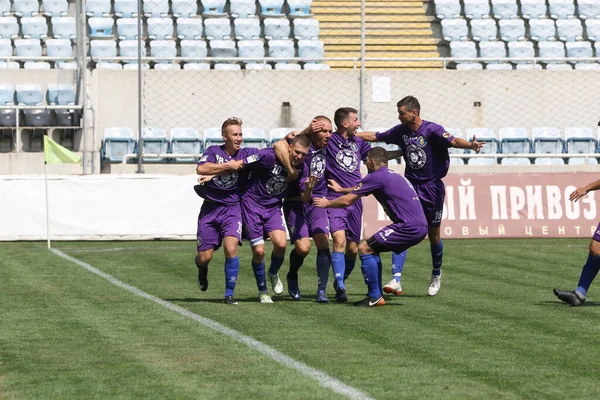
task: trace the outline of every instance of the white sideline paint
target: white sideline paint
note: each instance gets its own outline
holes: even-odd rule
[[[263,354],[275,361],[297,371],[306,376],[316,381],[322,386],[329,389],[350,399],[365,400],[373,400],[368,395],[320,371],[292,358],[249,336],[247,336],[235,330],[222,325],[217,322],[194,313],[184,308],[149,294],[133,286],[129,285],[102,271],[82,261],[68,255],[57,249],[50,249],[51,252],[60,257],[76,264],[90,272],[103,278],[112,284],[125,290],[137,296],[147,299],[160,305],[183,316],[191,319],[207,327],[225,335],[236,341],[246,345],[250,348]]]
[[[116,247],[114,248],[92,249],[65,249],[65,251],[69,251],[71,253],[101,253],[105,252],[126,251],[134,251],[139,250],[150,251],[154,251],[155,249],[148,247]],[[190,246],[179,246],[165,247],[161,247],[161,249],[176,250],[188,250],[192,249],[195,253],[195,245]]]

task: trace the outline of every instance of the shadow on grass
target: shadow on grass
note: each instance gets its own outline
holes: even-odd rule
[[[557,306],[570,307],[574,307],[559,300],[548,300],[546,301],[541,301],[537,303],[538,305],[547,306]],[[596,307],[600,306],[600,302],[590,301],[591,302],[586,301],[581,307]]]

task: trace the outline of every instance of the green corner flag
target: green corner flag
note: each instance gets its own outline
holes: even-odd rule
[[[52,140],[51,138],[44,134],[44,143],[45,163],[48,164],[75,163],[80,163],[81,157]]]

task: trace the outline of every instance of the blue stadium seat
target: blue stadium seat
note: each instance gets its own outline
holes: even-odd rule
[[[470,62],[466,63],[460,63],[456,64],[456,70],[483,70],[483,66],[481,63],[475,62]]]
[[[522,166],[531,165],[530,159],[526,158],[506,157],[507,158],[502,158],[501,163],[501,165],[512,166]]]
[[[172,0],[172,6],[171,4],[172,13],[174,18],[190,18],[195,17],[198,13],[198,3],[194,0]]]
[[[592,129],[587,127],[567,127],[564,132],[564,137],[566,145],[566,152],[571,154],[584,153],[582,154],[591,153],[595,153],[597,148],[597,139],[594,135]]]
[[[38,0],[13,0],[13,12],[16,16],[23,17],[31,17],[39,15],[40,4]]]
[[[295,58],[295,49],[294,44],[292,40],[286,39],[288,40],[268,40],[268,53],[269,57],[280,58]]]
[[[138,32],[138,18],[120,18],[116,20],[117,32],[118,38],[121,40],[136,40]]]
[[[13,87],[11,84],[0,84],[0,105],[14,105],[15,98],[15,95]]]
[[[451,57],[456,58],[477,58],[477,50],[474,42],[470,41],[452,41],[450,43]]]
[[[519,18],[518,11],[518,7],[517,0],[492,0],[492,13],[495,19],[510,19]]]
[[[286,18],[266,18],[263,20],[264,30],[264,37],[269,40],[275,39],[276,40],[283,39],[287,39],[290,37],[291,29],[289,20]]]
[[[202,0],[202,4],[203,8],[202,14],[206,16],[220,16],[225,15],[224,8],[225,8],[226,0]]]
[[[331,69],[331,68],[328,64],[324,63],[305,63],[303,67],[303,69],[308,70],[313,70],[327,71]]]
[[[575,65],[575,69],[578,70],[593,70],[595,71],[600,70],[600,64],[596,63],[576,63]]]
[[[298,40],[304,39],[307,40],[313,40],[319,38],[319,21],[313,18],[297,18],[292,21],[293,31],[293,37]]]
[[[246,147],[265,148],[269,146],[269,142],[267,138],[264,130],[260,128],[251,128],[243,127],[242,129],[243,139]]]
[[[210,48],[209,53],[210,57],[215,57],[232,58],[237,57],[237,50],[235,41],[231,40],[211,40],[209,43]]]
[[[47,70],[51,69],[50,63],[49,62],[37,61],[26,61],[23,66],[23,69],[28,70]]]
[[[117,45],[116,41],[112,40],[90,40],[90,56],[95,60],[106,57],[117,57]]]
[[[204,30],[206,38],[210,40],[229,40],[232,36],[232,31],[231,24],[228,18],[208,18],[204,20]]]
[[[460,0],[435,0],[435,13],[438,19],[446,19],[461,18],[461,7]]]
[[[13,54],[14,48],[13,50],[12,41],[9,39],[0,39],[0,58],[5,57],[11,57]]]
[[[15,56],[24,57],[41,57],[42,53],[42,47],[39,39],[14,39],[15,52]]]
[[[441,23],[443,35],[444,40],[448,41],[459,40],[466,40],[468,37],[468,29],[466,21],[463,19],[443,19]]]
[[[556,28],[554,20],[548,19],[529,19],[530,36],[531,40],[542,42],[550,41],[555,40],[556,36]]]
[[[167,139],[167,135],[164,129],[155,127],[142,127],[143,149],[142,153],[147,154],[166,154],[169,149],[169,142]],[[165,158],[144,158],[144,162],[152,163],[165,162]]]
[[[531,153],[531,142],[528,136],[527,130],[524,128],[518,127],[512,128],[500,128],[499,133],[500,145],[502,154],[514,154]]]
[[[282,7],[285,0],[258,0],[260,8],[260,14],[264,16],[282,16]]]
[[[496,64],[487,64],[486,66],[486,70],[513,70],[513,65],[508,63],[498,63]]]
[[[465,161],[461,158],[454,157],[450,157],[450,166],[463,166],[465,165]]]
[[[143,12],[145,17],[150,18],[164,18],[168,17],[170,12],[169,7],[169,0],[143,0]]]
[[[591,19],[600,18],[600,3],[596,0],[577,0],[579,17],[582,19]]]
[[[113,18],[99,18],[93,17],[88,19],[88,24],[90,31],[90,37],[94,38],[113,37],[112,33],[114,22]]]
[[[508,51],[509,58],[529,58],[531,59],[535,57],[535,50],[532,42],[528,41],[512,41],[507,43]],[[526,63],[526,61],[520,61],[517,63]]]
[[[200,58],[207,57],[208,53],[207,46],[206,42],[202,40],[181,40],[180,44],[181,52],[181,57],[195,57]]]
[[[463,0],[464,6],[464,12],[466,17],[470,19],[475,19],[490,18],[490,6],[488,0]]]
[[[548,157],[538,157],[534,159],[534,165],[543,165],[547,166],[558,165],[564,165],[565,163],[564,159],[562,158]]]
[[[310,8],[313,0],[287,0],[288,10],[289,8],[288,14],[291,18],[300,17],[305,17],[311,15]]]
[[[111,12],[111,0],[86,0],[86,15],[89,17],[97,17],[95,18],[109,17]]]
[[[147,26],[148,38],[152,40],[168,40],[172,39],[174,35],[174,31],[173,20],[170,18],[156,18],[152,17],[147,19]]]
[[[179,63],[175,62],[159,62],[161,63],[157,63],[153,66],[154,70],[181,70],[181,66]]]
[[[177,46],[175,40],[151,40],[150,43],[150,55],[153,57],[164,57],[173,58],[177,57]],[[161,60],[157,63],[169,63],[169,60]]]
[[[201,18],[195,18],[181,17],[177,19],[177,34],[179,39],[184,40],[198,40],[202,39],[203,33],[203,23]]]
[[[102,142],[101,155],[102,160],[110,162],[121,162],[123,158],[126,154],[131,154],[136,153],[137,142],[134,138],[134,133],[130,128],[122,127],[111,127],[104,130],[104,138]]]
[[[515,68],[517,70],[541,70],[543,69],[542,65],[535,63],[518,63]]]
[[[197,155],[203,153],[204,149],[202,140],[199,132],[195,128],[187,127],[177,127],[170,130],[170,152],[174,154],[192,154]],[[180,157],[172,159],[176,162],[197,162],[197,158],[191,157],[189,158],[185,157],[181,158]]]
[[[62,17],[67,16],[68,12],[68,4],[67,0],[43,0],[43,5],[44,15],[50,17]]]
[[[40,84],[16,84],[16,99],[18,104],[21,105],[34,106],[43,104],[44,98]]]
[[[499,152],[499,142],[493,129],[489,128],[481,127],[483,128],[469,128],[467,131],[467,140],[471,141],[475,135],[477,140],[477,141],[486,143],[483,147],[480,152],[482,154],[495,154]]]
[[[467,165],[472,166],[484,166],[497,165],[497,162],[495,158],[493,158],[474,157],[468,159]]]
[[[470,20],[471,30],[471,36],[474,41],[484,41],[497,40],[498,36],[498,32],[497,28],[496,23],[493,19],[480,19],[476,20]]]
[[[511,41],[524,40],[526,34],[524,21],[521,19],[503,19],[498,22],[499,26],[499,30],[501,39],[507,42]]]
[[[524,19],[535,19],[546,18],[547,13],[547,9],[545,0],[520,0],[521,8],[521,14]]]
[[[21,29],[22,37],[26,39],[46,39],[48,32],[48,26],[45,17],[22,17],[20,21],[21,25]]]
[[[1,1],[0,2],[0,17],[5,17],[10,15],[11,14],[12,2],[11,4],[10,0],[3,0]]]
[[[593,57],[593,52],[592,47],[590,43],[586,41],[579,42],[566,42],[566,49],[567,57],[574,57],[578,58],[583,57],[587,57],[589,58]]]
[[[0,38],[7,39],[16,39],[19,35],[19,26],[17,20],[14,16],[7,16],[5,17],[0,17]]]
[[[145,70],[149,70],[150,68],[149,64],[144,62],[143,61],[141,67],[138,67],[138,66],[137,62],[131,62],[127,64],[124,64],[123,66],[123,70],[140,70],[138,69]]]
[[[600,41],[600,18],[598,19],[586,19],[584,22],[586,29],[586,36],[588,40],[593,41],[595,42]],[[597,56],[600,56],[600,54],[597,54]]]
[[[215,63],[214,65],[214,69],[217,70],[221,70],[234,71],[241,70],[241,65],[240,65],[236,63]]]
[[[573,68],[570,64],[558,63],[549,63],[546,65],[546,69],[549,70],[572,70]]]
[[[548,154],[562,153],[564,149],[564,142],[561,136],[560,129],[555,127],[534,127],[532,130],[533,152],[537,154]]]
[[[133,0],[114,0],[114,8],[115,16],[119,18],[137,18],[138,14],[138,8],[137,1]]]
[[[244,58],[265,58],[265,48],[264,44],[262,40],[246,40],[238,42],[239,57]]]
[[[556,21],[557,35],[561,41],[573,42],[577,40],[583,40],[583,28],[580,19],[560,19]]]
[[[20,69],[20,66],[18,62],[12,61],[8,62],[2,61],[0,61],[0,70],[9,69]]]
[[[134,57],[137,59],[138,55],[138,40],[122,40],[118,43],[119,49],[119,55],[122,57]],[[141,52],[141,56],[144,57],[146,56],[146,48],[142,42]],[[122,61],[127,64],[137,65],[137,60],[127,60]]]
[[[213,127],[215,128],[206,128],[204,131],[204,150],[210,146],[215,145],[220,145],[224,143],[222,135],[221,128]]]
[[[240,41],[249,40],[255,40],[261,38],[261,29],[260,22],[259,18],[237,18],[233,21],[234,25],[235,38]]]
[[[53,37],[57,39],[66,39],[75,40],[77,35],[76,30],[76,21],[74,17],[52,17],[51,20],[52,29]]]
[[[244,69],[249,70],[271,70],[274,68],[269,64],[263,63],[249,62],[245,64]]]
[[[485,58],[500,59],[506,58],[507,54],[504,42],[500,41],[494,41],[490,42],[480,42],[479,47],[480,51],[479,54],[481,58]],[[488,61],[492,63],[496,63],[500,61]]]
[[[298,40],[297,45],[298,43],[298,57],[303,58],[324,59],[324,43],[320,40]]]
[[[565,47],[563,43],[558,41],[556,42],[538,42],[538,56],[541,58],[547,58],[551,59],[558,58],[564,58],[566,53],[565,52]],[[554,63],[556,62],[550,61],[543,61],[546,62]]]
[[[46,94],[46,98],[47,104],[52,105],[74,105],[76,101],[75,100],[75,95],[74,86],[71,84],[48,84],[48,89]]]
[[[257,8],[255,0],[230,0],[230,13],[233,18],[251,18],[257,15]]]
[[[575,4],[573,0],[548,0],[549,12],[551,18],[558,19],[564,19],[571,18],[575,17]]]
[[[587,165],[585,164],[592,165],[596,165],[598,164],[598,160],[597,158],[583,157],[571,157],[569,158],[568,159],[568,165]]]
[[[123,66],[122,65],[118,63],[106,62],[101,62],[96,64],[96,69],[105,69],[118,70],[122,70],[123,68]]]
[[[298,71],[302,69],[301,65],[293,63],[281,62],[277,62],[274,69],[277,70],[296,71]]]
[[[73,57],[73,50],[70,39],[48,39],[46,42],[46,49],[48,57],[69,57],[69,58]],[[58,64],[61,61],[57,61]]]

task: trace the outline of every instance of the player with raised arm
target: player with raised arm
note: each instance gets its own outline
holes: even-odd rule
[[[308,171],[303,162],[307,155],[311,144],[310,139],[307,135],[296,135],[291,141],[289,157],[293,168],[300,170],[298,178],[291,182],[287,182],[287,169],[277,161],[273,148],[261,149],[256,156],[244,158],[245,168],[250,172],[241,201],[243,221],[252,250],[252,268],[254,272],[259,292],[259,299],[261,303],[273,303],[268,293],[265,281],[265,254],[264,237],[270,238],[273,246],[269,275],[275,294],[282,294],[283,286],[278,276],[278,272],[284,260],[286,247],[285,221],[281,210],[282,200],[294,186],[298,186],[299,182],[307,179]]]
[[[238,304],[234,297],[234,292],[239,270],[239,260],[237,254],[237,247],[241,244],[242,220],[240,201],[240,190],[243,185],[243,176],[240,172],[243,166],[243,158],[258,154],[258,149],[252,148],[241,148],[242,140],[242,120],[234,117],[224,121],[221,128],[224,144],[211,146],[207,148],[198,163],[196,170],[198,175],[211,177],[202,184],[195,186],[196,193],[204,199],[198,218],[197,241],[198,253],[195,260],[198,271],[198,284],[201,291],[206,291],[208,287],[208,266],[216,249],[223,245],[225,256],[225,303],[230,304]]]
[[[399,119],[401,123],[384,132],[362,132],[357,135],[367,141],[379,141],[400,146],[401,150],[389,152],[390,159],[402,156],[406,162],[405,177],[411,182],[419,197],[428,221],[428,234],[432,259],[432,273],[428,288],[428,294],[433,297],[438,293],[441,283],[443,252],[443,242],[440,234],[440,230],[445,194],[445,188],[442,178],[446,176],[450,163],[448,148],[452,147],[471,150],[479,152],[484,143],[477,142],[474,136],[471,142],[455,137],[444,129],[441,125],[420,118],[420,104],[414,96],[407,96],[397,103]],[[393,271],[393,278],[384,288],[385,293],[401,294],[400,278],[406,255],[401,253],[392,256]]]
[[[355,304],[365,307],[373,307],[386,305],[381,290],[381,261],[378,255],[383,252],[392,251],[400,253],[422,241],[427,233],[427,221],[422,207],[415,191],[408,180],[388,168],[388,153],[383,147],[375,147],[369,151],[366,162],[368,173],[352,192],[332,200],[317,198],[313,200],[316,207],[333,208],[349,207],[362,197],[373,194],[393,223],[381,229],[368,239],[360,243],[359,248],[361,263],[361,269],[368,288],[368,293],[365,299]]]

